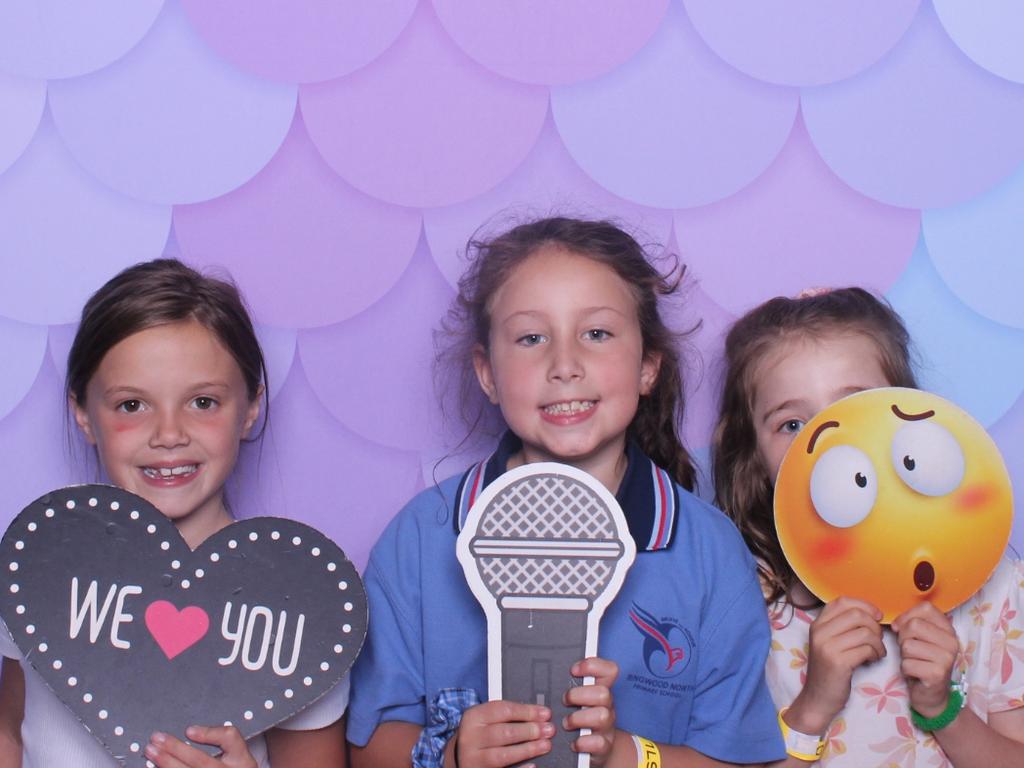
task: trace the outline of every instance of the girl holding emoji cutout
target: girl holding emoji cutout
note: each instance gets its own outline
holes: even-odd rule
[[[234,470],[240,446],[257,422],[265,392],[264,358],[251,321],[235,286],[227,282],[202,275],[178,261],[163,259],[132,266],[110,280],[87,303],[68,359],[67,392],[69,407],[111,482],[148,500],[173,522],[191,548],[233,522],[224,494],[224,485]],[[154,732],[149,744],[139,744],[138,764],[144,758],[160,768],[251,768],[345,767],[343,716],[348,700],[347,678],[323,698],[269,732],[245,741],[236,726],[192,727],[186,733],[191,740],[221,748],[223,754],[217,759],[168,734]],[[0,695],[0,764],[6,768],[110,768],[118,764],[51,691],[11,641],[6,628],[0,625],[0,653],[4,658]]]
[[[943,593],[936,582],[976,556],[964,548],[989,539],[990,508],[1008,503],[1008,485],[982,495],[968,460],[963,481],[936,476],[935,487],[921,485],[912,452],[894,450],[904,425],[927,434],[927,450],[968,453],[977,437],[940,412],[939,397],[894,389],[896,403],[869,393],[849,398],[816,420],[815,415],[841,398],[878,387],[915,387],[908,348],[909,338],[900,318],[885,304],[862,289],[850,288],[770,300],[738,320],[726,339],[726,371],[714,446],[716,492],[719,503],[736,522],[758,560],[773,628],[773,647],[766,669],[789,754],[784,766],[799,766],[819,761],[830,766],[947,765],[966,768],[1024,764],[1024,567],[1003,558],[980,590],[947,614],[932,604]],[[893,599],[899,609],[878,605],[843,592],[815,591],[836,596],[823,605],[802,582],[784,556],[780,540],[790,529],[799,545],[786,550],[801,567],[809,560],[839,564],[852,548],[872,537],[886,553],[889,540],[916,535],[895,515],[914,506],[957,518],[956,525],[981,526],[940,557],[921,558],[885,592],[860,592]],[[812,477],[827,474],[826,464],[864,457],[868,468],[895,461],[903,458],[893,474],[905,488],[867,469],[850,474],[870,503],[831,505]],[[804,502],[792,519],[774,517],[773,500],[796,498],[787,484],[795,474]],[[878,582],[872,570],[888,573],[898,565],[882,554],[859,572],[861,582]],[[785,462],[796,471],[777,477],[788,448],[794,442],[795,458]]]

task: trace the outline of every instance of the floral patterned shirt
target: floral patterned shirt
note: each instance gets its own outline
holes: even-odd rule
[[[851,693],[845,709],[834,719],[826,736],[826,750],[818,764],[838,768],[850,768],[930,766],[943,767],[951,764],[932,735],[915,728],[911,721],[907,687],[900,670],[900,654],[895,634],[887,628],[883,634],[887,655],[879,661],[854,670]],[[967,704],[987,723],[989,713],[1024,707],[1024,563],[1003,559],[990,579],[972,598],[949,614],[960,642],[960,653],[954,669],[954,679],[964,673],[967,684]],[[769,608],[773,634],[772,648],[766,666],[766,678],[777,708],[790,705],[805,684],[809,644],[809,627],[821,609],[802,611],[780,601]]]

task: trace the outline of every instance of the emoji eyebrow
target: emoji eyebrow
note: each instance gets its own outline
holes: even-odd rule
[[[891,408],[894,414],[900,419],[908,421],[917,421],[927,419],[935,415],[935,410],[930,410],[917,414],[909,414],[902,412],[896,404],[892,404]]]
[[[829,428],[836,428],[840,426],[839,421],[828,421],[818,426],[813,433],[808,444],[807,453],[809,454],[813,453],[815,444],[818,438],[823,431]]]

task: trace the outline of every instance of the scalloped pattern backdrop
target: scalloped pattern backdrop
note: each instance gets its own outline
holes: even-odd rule
[[[738,314],[766,298],[814,286],[860,283],[888,295],[914,332],[924,385],[959,402],[989,428],[1004,452],[1021,501],[1024,472],[1024,15],[1016,0],[833,0],[782,0],[760,9],[739,0],[389,0],[370,3],[258,0],[39,0],[0,6],[0,353],[7,362],[0,382],[1,526],[38,494],[59,484],[96,478],[89,452],[69,430],[60,392],[65,359],[81,304],[103,281],[128,264],[169,253],[197,266],[230,270],[253,309],[269,359],[272,420],[262,445],[247,446],[230,495],[240,515],[276,514],[304,520],[335,537],[360,567],[381,528],[409,496],[467,462],[473,451],[452,456],[461,428],[442,419],[431,376],[432,337],[461,272],[460,249],[478,226],[503,215],[560,212],[617,217],[683,257],[693,281],[670,316],[682,328],[704,320],[689,348],[690,405],[686,433],[697,456],[706,457],[721,333]],[[1024,549],[1024,513],[1018,513],[1013,542]]]

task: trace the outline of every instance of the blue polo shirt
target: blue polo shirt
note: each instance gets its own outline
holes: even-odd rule
[[[653,464],[634,444],[627,448],[628,467],[617,496],[638,551],[621,589],[601,620],[599,655],[617,662],[621,670],[613,691],[618,727],[662,743],[688,746],[711,757],[736,763],[761,762],[785,758],[773,705],[763,675],[771,637],[754,564],[738,532],[725,515],[672,482],[665,471]],[[369,634],[352,673],[352,692],[348,715],[348,739],[364,746],[380,722],[396,720],[425,725],[427,708],[443,687],[473,688],[487,701],[486,624],[485,613],[469,589],[456,554],[456,537],[475,496],[506,469],[509,457],[519,449],[519,439],[508,432],[490,459],[417,495],[386,528],[371,554],[364,578],[370,606]]]

